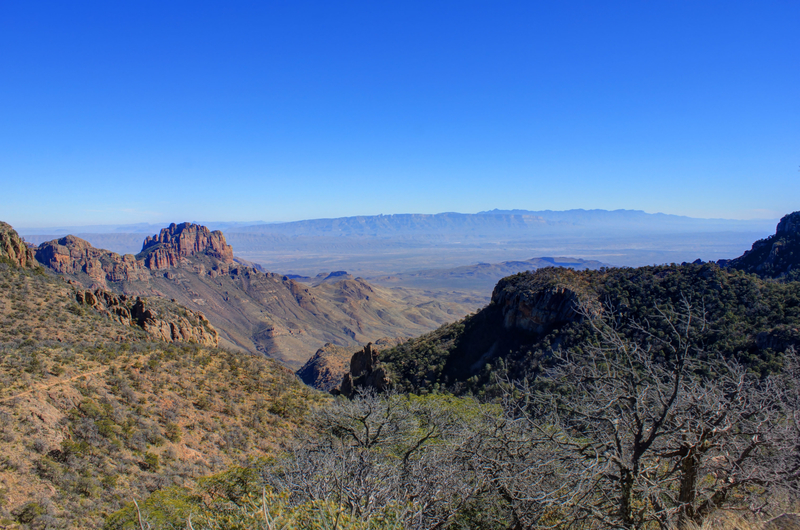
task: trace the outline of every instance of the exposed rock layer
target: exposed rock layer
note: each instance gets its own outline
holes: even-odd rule
[[[580,303],[580,298],[574,290],[562,285],[557,285],[543,288],[539,290],[518,289],[507,280],[501,280],[497,285],[492,296],[492,302],[502,309],[504,329],[516,329],[539,334],[543,333],[555,326],[576,320],[579,316],[578,310]]]
[[[35,258],[33,250],[21,239],[16,231],[11,226],[4,222],[0,222],[0,257],[3,257],[20,266],[34,268],[39,266]]]
[[[98,289],[93,291],[89,290],[76,292],[76,301],[125,325],[138,326],[154,338],[170,342],[183,342],[214,346],[219,345],[219,335],[204,315],[175,305],[162,304],[160,310],[139,297],[134,298],[124,295],[119,295]]]
[[[338,346],[331,343],[327,343],[320,349],[295,373],[306,384],[321,391],[330,391],[341,384],[345,375],[350,372],[350,364],[355,349],[351,347]],[[398,345],[404,342],[409,338],[380,338],[373,343],[373,350],[384,350]],[[358,351],[364,351],[361,346]]]
[[[342,395],[349,398],[353,397],[359,389],[372,389],[378,392],[384,391],[391,385],[386,370],[379,361],[379,352],[373,348],[372,343],[368,343],[362,350],[355,352],[351,358],[349,372],[344,375],[341,386],[332,390],[333,395]]]
[[[70,275],[84,275],[88,277],[92,286],[98,288],[105,288],[108,282],[127,282],[147,279],[151,275],[143,263],[131,255],[120,255],[106,250],[96,249],[88,242],[75,236],[69,235],[60,239],[42,243],[36,250],[36,259],[43,264],[59,274]]]
[[[143,244],[142,250],[137,257],[142,260],[147,268],[153,270],[160,270],[178,266],[182,259],[198,254],[204,254],[228,264],[234,263],[233,250],[226,242],[221,231],[210,231],[207,227],[190,223],[184,223],[178,224],[172,223],[168,228],[162,229],[158,235],[147,237]]]

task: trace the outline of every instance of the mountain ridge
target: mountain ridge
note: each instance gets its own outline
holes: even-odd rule
[[[309,287],[281,275],[262,271],[237,262],[222,233],[191,223],[173,224],[146,238],[139,253],[122,255],[93,247],[87,242],[72,235],[40,244],[35,254],[50,269],[90,288],[108,290],[129,296],[156,297],[176,300],[192,311],[203,313],[220,333],[220,344],[274,357],[297,368],[325,343],[353,346],[390,335],[409,336],[426,331],[466,314],[470,309],[455,303],[443,303],[407,290],[389,290],[371,286],[362,279],[336,274],[320,285]]]

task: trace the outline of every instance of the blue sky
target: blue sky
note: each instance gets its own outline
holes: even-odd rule
[[[355,215],[508,209],[626,208],[704,217],[775,218],[800,207],[800,1],[469,2],[306,2],[301,0],[270,2],[36,2],[5,0],[0,7],[0,219],[17,226],[38,226],[195,220],[276,221]]]

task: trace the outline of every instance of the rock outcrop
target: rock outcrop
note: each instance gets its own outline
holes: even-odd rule
[[[35,258],[33,250],[20,238],[17,232],[7,223],[0,222],[0,256],[7,259],[18,266],[32,268],[38,267],[39,265]]]
[[[215,258],[227,264],[233,264],[234,260],[232,247],[226,243],[224,236],[221,231],[210,231],[207,227],[190,223],[184,223],[178,224],[172,223],[169,227],[161,230],[159,234],[146,238],[141,251],[137,258],[143,260],[145,267],[152,270],[159,270],[179,266],[183,258],[199,254],[204,254]]]
[[[520,287],[519,277],[525,277],[518,275],[501,280],[494,289],[492,296],[492,303],[502,309],[503,325],[506,330],[514,329],[537,334],[547,333],[552,328],[581,318],[579,311],[583,299],[573,287],[559,283],[538,285],[530,288]]]
[[[752,246],[751,250],[747,251],[741,256],[732,260],[720,260],[719,265],[757,274],[762,277],[771,278],[800,278],[800,212],[794,212],[783,217],[776,228],[776,233],[772,236],[755,242]]]
[[[120,255],[109,251],[95,248],[88,242],[75,236],[69,235],[60,239],[42,243],[36,250],[35,256],[38,261],[59,274],[72,275],[87,275],[96,286],[105,288],[108,281],[115,282],[124,282],[148,279],[150,274],[143,264],[131,255]]]
[[[349,373],[354,347],[339,346],[327,342],[323,347],[318,349],[315,353],[295,374],[306,384],[316,389],[329,392],[341,384],[345,375]],[[372,350],[384,350],[406,342],[409,338],[399,337],[397,338],[380,338],[373,342]],[[362,347],[359,353],[363,353]]]
[[[373,389],[379,393],[385,390],[391,385],[386,371],[378,359],[379,352],[373,348],[372,343],[368,343],[363,349],[354,353],[351,359],[349,372],[345,374],[340,387],[334,389],[330,392],[335,395],[342,395],[349,398],[353,397],[359,388],[366,389]]]
[[[116,294],[100,289],[95,290],[79,290],[76,294],[76,301],[80,304],[91,308],[99,313],[125,325],[138,326],[154,338],[170,342],[183,342],[200,344],[210,346],[219,346],[219,335],[203,314],[189,310],[180,306],[162,301],[158,307],[138,297],[130,297],[123,294]]]

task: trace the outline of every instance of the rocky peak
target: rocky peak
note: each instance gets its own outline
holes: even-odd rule
[[[733,268],[758,275],[767,278],[800,279],[800,212],[794,212],[783,217],[777,225],[775,234],[767,238],[755,242],[752,246],[751,250],[747,251],[741,256],[730,261],[720,260],[719,265]]]
[[[182,259],[197,254],[204,254],[218,259],[229,264],[234,263],[232,246],[228,245],[221,231],[210,231],[207,227],[190,223],[184,223],[178,224],[172,223],[168,228],[162,229],[158,235],[147,237],[143,244],[142,250],[137,257],[144,260],[145,266],[152,270],[164,269],[178,266]]]
[[[560,281],[559,274],[570,276],[566,271],[552,271],[544,270],[537,273],[523,273],[500,280],[493,292],[491,303],[502,309],[503,327],[508,330],[515,329],[538,334],[544,333],[556,326],[582,318],[578,312],[583,298],[579,293],[579,289],[568,281]]]
[[[38,264],[34,256],[33,250],[27,245],[13,228],[8,223],[0,222],[0,256],[19,266],[23,267],[36,268]]]
[[[374,349],[372,343],[368,343],[363,349],[354,353],[351,359],[349,373],[345,374],[340,387],[332,390],[331,393],[335,395],[344,395],[345,397],[352,398],[358,388],[371,388],[378,392],[383,391],[389,387],[390,383],[386,370],[382,367],[378,357],[379,353],[377,349]]]
[[[779,222],[776,229],[776,235],[780,236],[797,235],[800,231],[800,210],[784,216]]]

